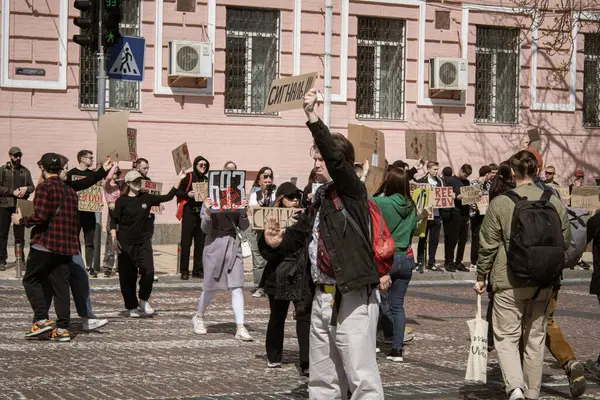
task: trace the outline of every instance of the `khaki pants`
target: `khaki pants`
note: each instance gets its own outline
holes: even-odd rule
[[[564,369],[566,369],[569,361],[576,359],[572,348],[564,336],[558,324],[555,322],[554,315],[556,309],[558,294],[558,290],[554,290],[551,301],[546,338],[546,346],[551,353]]]
[[[309,400],[333,400],[346,399],[348,388],[353,394],[351,400],[379,400],[384,398],[383,389],[376,359],[376,333],[378,317],[378,307],[375,297],[375,290],[368,299],[366,287],[343,295],[338,314],[337,326],[330,325],[334,295],[317,289],[313,300],[310,335]]]
[[[502,371],[507,393],[511,392],[517,388],[522,389],[526,398],[537,399],[541,388],[547,322],[550,309],[549,305],[552,295],[552,288],[542,289],[535,301],[531,300],[537,288],[518,288],[500,291],[494,294],[493,317],[493,325],[496,350]],[[520,341],[522,341],[522,346],[520,351]]]

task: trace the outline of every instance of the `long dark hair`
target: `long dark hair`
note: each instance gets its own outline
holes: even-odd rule
[[[512,189],[516,187],[512,177],[512,173],[510,163],[509,161],[504,161],[499,165],[496,177],[494,179],[490,188],[489,197],[490,202],[496,197],[503,194]]]
[[[259,171],[253,184],[252,187],[258,187],[260,186],[259,182],[261,175],[263,175],[265,171],[270,170],[273,175],[274,175],[273,169],[267,166],[263,166]]]
[[[412,207],[416,207],[410,192],[410,188],[409,179],[407,171],[402,168],[392,167],[387,173],[382,187],[384,195],[388,197],[397,194],[405,198],[405,200],[411,203]]]

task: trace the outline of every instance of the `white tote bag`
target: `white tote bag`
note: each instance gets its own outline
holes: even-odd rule
[[[486,383],[487,371],[487,367],[488,345],[487,340],[488,326],[488,322],[481,318],[481,295],[477,295],[477,313],[475,319],[467,321],[470,333],[470,345],[465,380]]]

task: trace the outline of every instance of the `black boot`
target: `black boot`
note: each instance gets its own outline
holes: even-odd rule
[[[189,280],[189,271],[184,271],[182,272],[181,273],[181,280]]]

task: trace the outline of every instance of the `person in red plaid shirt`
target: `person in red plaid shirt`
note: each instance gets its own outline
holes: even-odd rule
[[[69,267],[72,257],[79,253],[78,228],[78,198],[76,192],[62,181],[60,175],[66,173],[62,166],[60,155],[53,153],[47,153],[42,156],[40,163],[45,180],[36,187],[33,216],[23,218],[19,209],[12,217],[14,224],[21,224],[33,228],[31,234],[31,249],[23,279],[23,284],[29,301],[34,312],[34,324],[24,337],[27,339],[37,338],[42,333],[52,330],[51,340],[63,342],[70,341],[69,329],[70,315]],[[53,291],[55,308],[57,316],[57,327],[53,329],[48,313],[43,288],[49,284]]]

